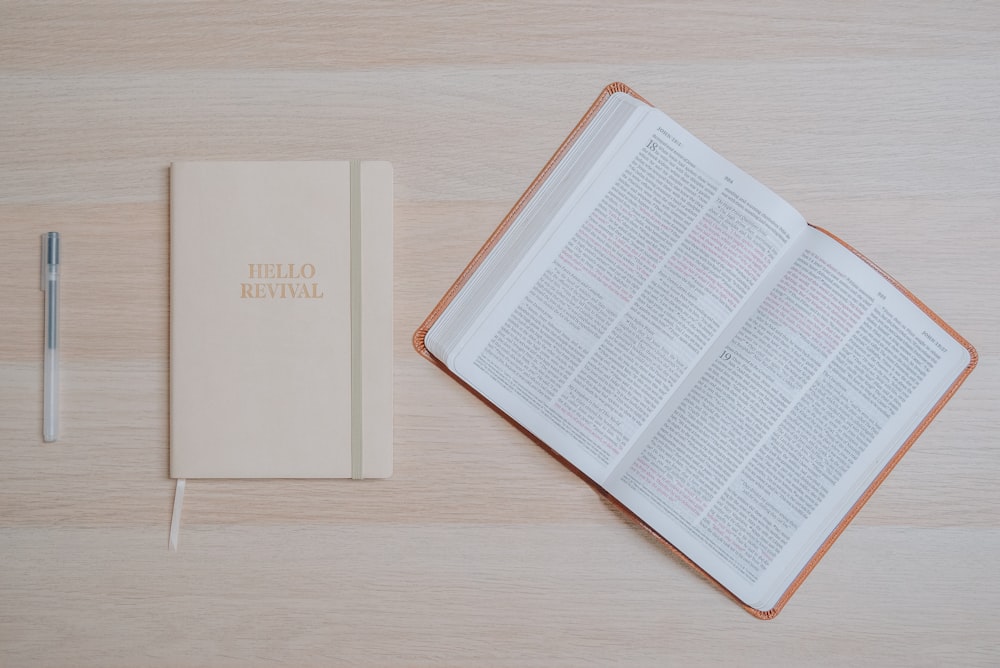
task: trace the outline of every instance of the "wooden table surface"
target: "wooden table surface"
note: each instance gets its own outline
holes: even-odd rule
[[[1000,7],[996,3],[864,2],[553,3],[73,2],[0,4],[0,666],[503,665],[948,665],[1000,663],[999,509],[1000,261]],[[903,282],[979,348],[981,365],[774,622],[756,621],[625,520],[576,477],[411,350],[411,333],[606,83],[621,79],[800,209],[809,220],[842,235]],[[347,159],[387,159],[395,164],[395,476],[388,481],[189,481],[178,553],[166,550],[174,483],[167,477],[168,164],[179,159]],[[41,443],[42,294],[38,289],[39,235],[50,229],[64,235],[62,439]]]

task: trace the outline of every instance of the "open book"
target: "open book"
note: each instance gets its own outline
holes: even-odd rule
[[[760,617],[773,617],[885,476],[976,364],[975,350],[901,286],[837,238],[808,224],[796,210],[620,83],[608,87],[414,337],[415,346],[543,444]]]

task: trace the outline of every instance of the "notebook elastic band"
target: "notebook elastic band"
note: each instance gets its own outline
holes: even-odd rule
[[[362,348],[361,309],[362,251],[361,172],[361,162],[353,159],[350,163],[350,293],[351,351],[351,478],[356,479],[363,478],[362,445],[362,386],[361,363]]]

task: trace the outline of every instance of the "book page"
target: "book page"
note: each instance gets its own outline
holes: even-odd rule
[[[705,146],[662,113],[651,109],[585,195],[556,218],[557,228],[522,272],[513,277],[501,300],[471,328],[464,347],[454,354],[450,367],[487,398],[595,480],[600,482],[670,395],[794,238],[805,231],[804,219],[785,202]]]
[[[699,369],[697,380],[674,398],[621,464],[605,488],[745,602],[760,609],[769,609],[948,387],[969,363],[968,352],[902,293],[848,249],[818,230],[810,230],[781,273],[718,342]]]

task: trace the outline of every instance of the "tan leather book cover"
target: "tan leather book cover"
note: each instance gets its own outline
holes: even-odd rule
[[[388,477],[392,469],[392,167],[386,162],[176,162],[170,174],[170,476],[176,478],[299,478]]]
[[[818,229],[849,249],[886,278],[969,351],[970,363],[948,388],[831,533],[782,595],[774,607],[768,610],[757,609],[743,602],[606,490],[509,416],[504,411],[465,382],[427,349],[425,339],[430,329],[502,237],[519,214],[606,101],[615,93],[625,93],[649,104],[646,100],[624,83],[614,82],[605,87],[584,115],[459,276],[413,334],[412,342],[416,351],[467,389],[590,485],[626,518],[644,528],[690,567],[703,576],[752,615],[761,619],[772,619],[782,610],[791,597],[876,490],[972,371],[978,362],[978,354],[974,347],[897,281],[847,243],[822,228]]]

